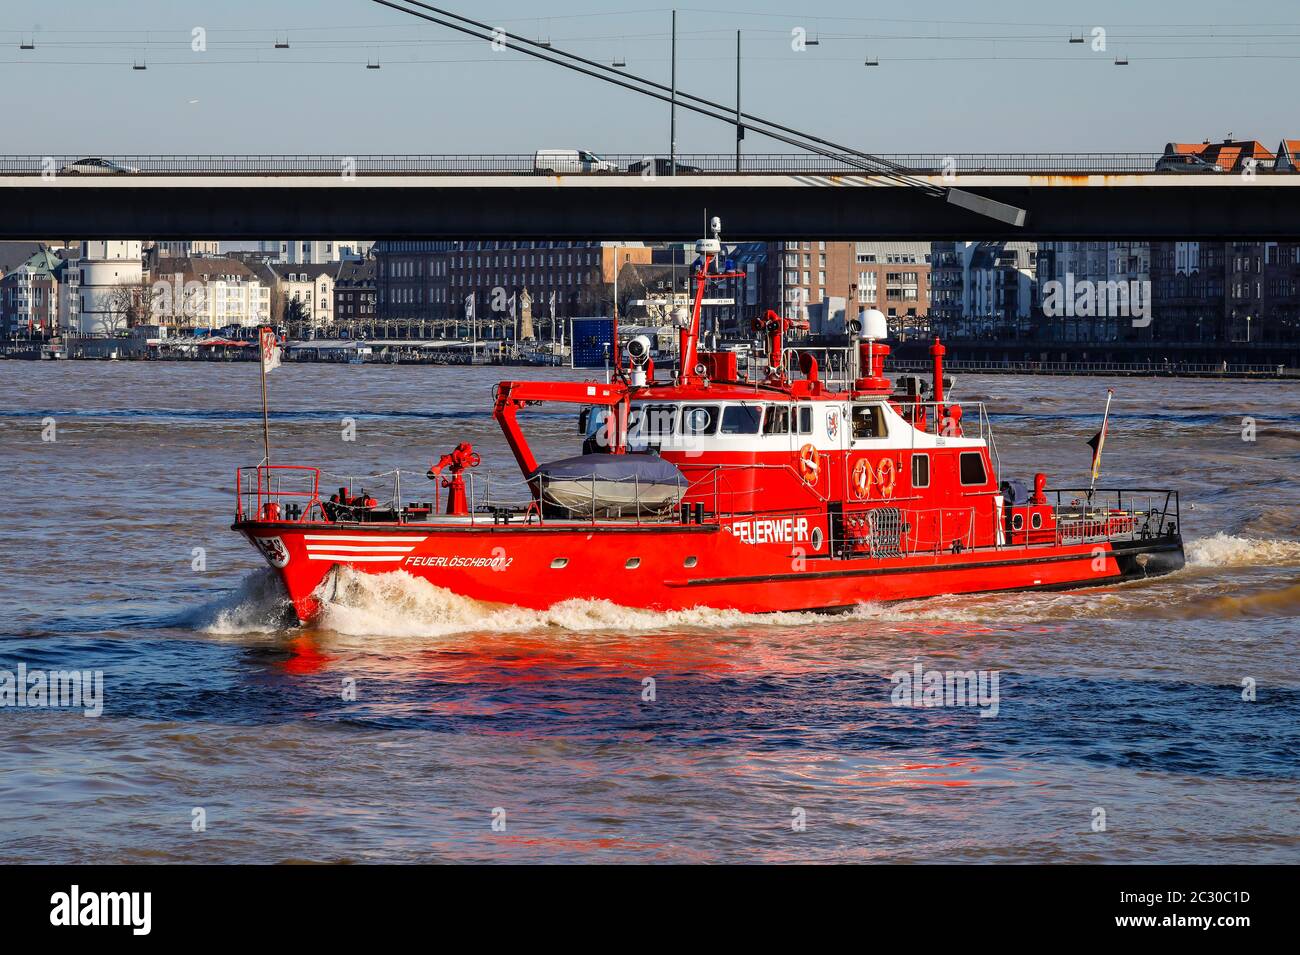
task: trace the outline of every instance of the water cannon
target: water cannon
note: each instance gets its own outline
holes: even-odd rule
[[[480,464],[480,457],[469,442],[461,442],[450,452],[445,454],[428,469],[427,476],[430,480],[437,480],[441,475],[441,485],[448,490],[446,513],[450,515],[463,515],[469,513],[462,473]],[[441,474],[444,470],[449,473],[451,477]]]

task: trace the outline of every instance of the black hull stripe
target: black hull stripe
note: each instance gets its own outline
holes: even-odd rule
[[[1168,568],[1149,573],[1139,572],[1126,573],[1101,578],[1002,588],[988,588],[970,591],[962,591],[949,594],[932,594],[921,597],[878,598],[872,602],[889,603],[902,602],[939,596],[968,596],[985,594],[1004,593],[1059,592],[1109,586],[1138,579],[1152,579],[1172,572],[1177,568]],[[837,614],[850,612],[856,609],[860,603],[813,608],[805,608],[797,612]],[[776,613],[785,611],[771,611]]]
[[[679,587],[784,582],[852,577],[867,578],[877,576],[969,570],[1087,560],[1092,558],[1091,551],[1083,553],[964,563],[947,563],[898,567],[875,567],[767,575],[705,578],[683,581],[666,581],[668,586]],[[1182,544],[1180,538],[1175,541],[1121,549],[1113,546],[1109,556],[1117,559],[1142,553],[1179,552],[1178,566],[1182,566]],[[1080,586],[1081,581],[1066,586]],[[1121,576],[1113,579],[1120,580],[1129,578]],[[1028,587],[1012,589],[1035,589]]]

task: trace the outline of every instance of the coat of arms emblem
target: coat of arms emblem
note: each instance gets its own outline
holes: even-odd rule
[[[282,539],[277,536],[254,538],[254,542],[262,552],[270,564],[276,568],[283,568],[289,563],[290,555]]]

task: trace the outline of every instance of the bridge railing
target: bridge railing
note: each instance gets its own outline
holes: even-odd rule
[[[247,175],[304,176],[503,175],[536,175],[533,153],[506,154],[372,154],[350,155],[312,154],[298,155],[276,154],[178,155],[156,154],[112,155],[0,155],[0,175],[54,177],[77,173],[72,167],[88,158],[103,159],[119,167],[117,175],[138,174],[172,176]],[[880,153],[878,158],[908,171],[927,175],[1034,174],[1113,174],[1153,172],[1162,154],[1139,152],[1069,153],[1003,153]],[[846,157],[792,153],[748,153],[741,156],[738,169],[735,153],[697,153],[677,155],[678,175],[724,174],[859,175],[864,172],[857,162]],[[619,167],[616,175],[651,175],[640,170],[656,170],[661,177],[667,164],[666,157],[620,153],[601,156]],[[1262,164],[1259,173],[1271,172]]]
[[[1250,375],[1255,376],[1284,377],[1287,371],[1286,367],[1277,363],[1240,363],[1169,361],[1125,362],[1090,361],[966,360],[959,359],[946,362],[945,367],[954,372],[1072,375],[1104,375],[1179,376]],[[933,363],[919,360],[899,360],[890,364],[893,372],[929,372]]]

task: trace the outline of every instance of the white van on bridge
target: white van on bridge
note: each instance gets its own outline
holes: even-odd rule
[[[537,151],[534,160],[534,172],[548,174],[570,174],[609,173],[621,171],[617,164],[603,159],[590,151],[575,149],[547,149]]]

